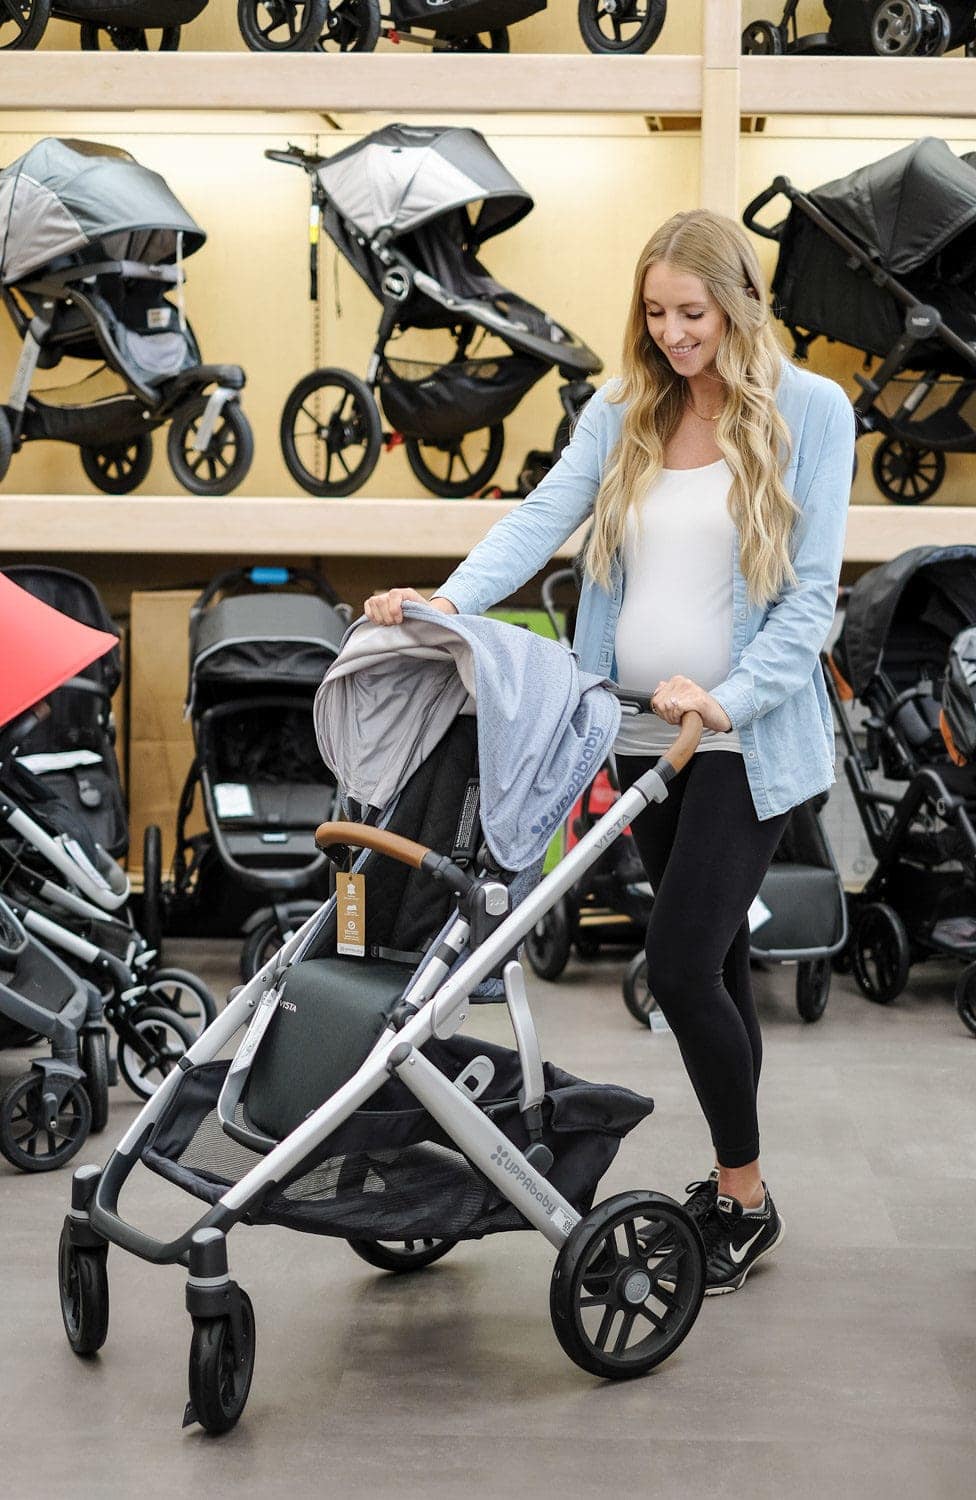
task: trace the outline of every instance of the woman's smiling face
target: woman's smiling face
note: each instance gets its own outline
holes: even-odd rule
[[[651,338],[665,354],[674,371],[690,379],[712,369],[726,325],[725,315],[697,276],[674,268],[667,261],[659,261],[649,267],[644,277],[643,294],[646,325]]]

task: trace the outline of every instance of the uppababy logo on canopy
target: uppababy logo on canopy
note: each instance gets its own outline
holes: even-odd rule
[[[571,781],[560,800],[547,812],[542,814],[536,823],[531,825],[531,831],[536,834],[546,830],[552,830],[557,826],[566,810],[576,799],[579,794],[593,777],[592,762],[601,749],[603,737],[599,730],[591,728],[584,739],[580,752],[580,764]]]
[[[540,1188],[532,1175],[528,1173],[511,1157],[509,1152],[504,1147],[495,1147],[490,1160],[503,1168],[505,1172],[513,1176],[528,1193],[539,1202],[546,1212],[550,1215],[556,1211],[558,1205]]]

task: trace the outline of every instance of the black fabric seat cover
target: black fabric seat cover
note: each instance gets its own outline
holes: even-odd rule
[[[260,1131],[279,1140],[337,1091],[358,1069],[384,1029],[388,1015],[411,976],[409,967],[377,960],[366,961],[339,956],[303,962],[290,970],[285,981],[283,998],[255,1058],[244,1101],[247,1119]]]

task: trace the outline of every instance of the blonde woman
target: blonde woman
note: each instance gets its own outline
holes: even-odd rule
[[[638,260],[624,342],[622,379],[608,383],[591,398],[560,461],[527,500],[491,530],[430,602],[446,612],[481,612],[527,582],[576,528],[592,517],[574,646],[583,667],[650,694],[654,714],[624,720],[615,748],[622,785],[629,786],[673,742],[683,713],[696,709],[705,726],[701,744],[662,804],[649,805],[632,830],[655,894],[646,945],[650,988],[669,1021],[711,1132],[716,1166],[704,1180],[690,1184],[687,1203],[706,1240],[708,1294],[734,1291],[782,1238],[784,1226],[761,1174],[756,1101],[763,1047],[750,983],[748,914],[791,809],[833,781],[833,732],[818,658],[834,614],[852,469],[854,430],[853,410],[837,384],[792,365],[776,343],[755,252],[737,223],[709,211],[675,215],[652,236]],[[410,588],[393,588],[366,601],[366,615],[376,623],[400,623],[402,600],[421,597]]]

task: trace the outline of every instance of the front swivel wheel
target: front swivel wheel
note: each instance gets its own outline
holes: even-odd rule
[[[691,1216],[672,1199],[651,1191],[633,1191],[613,1196],[583,1216],[560,1250],[553,1273],[550,1292],[550,1313],[556,1337],[569,1357],[585,1371],[604,1378],[619,1379],[643,1375],[667,1358],[683,1341],[698,1316],[704,1294],[705,1256],[700,1234]]]
[[[227,1431],[237,1423],[248,1398],[255,1361],[255,1325],[252,1305],[247,1293],[240,1291],[240,1334],[236,1342],[230,1316],[194,1317],[188,1369],[190,1404],[194,1417],[207,1432],[219,1434]]]
[[[107,1247],[79,1247],[71,1243],[69,1225],[66,1221],[60,1236],[58,1256],[59,1291],[62,1317],[67,1338],[72,1350],[80,1356],[91,1356],[102,1347],[107,1336],[109,1316],[109,1292],[107,1272]]]

